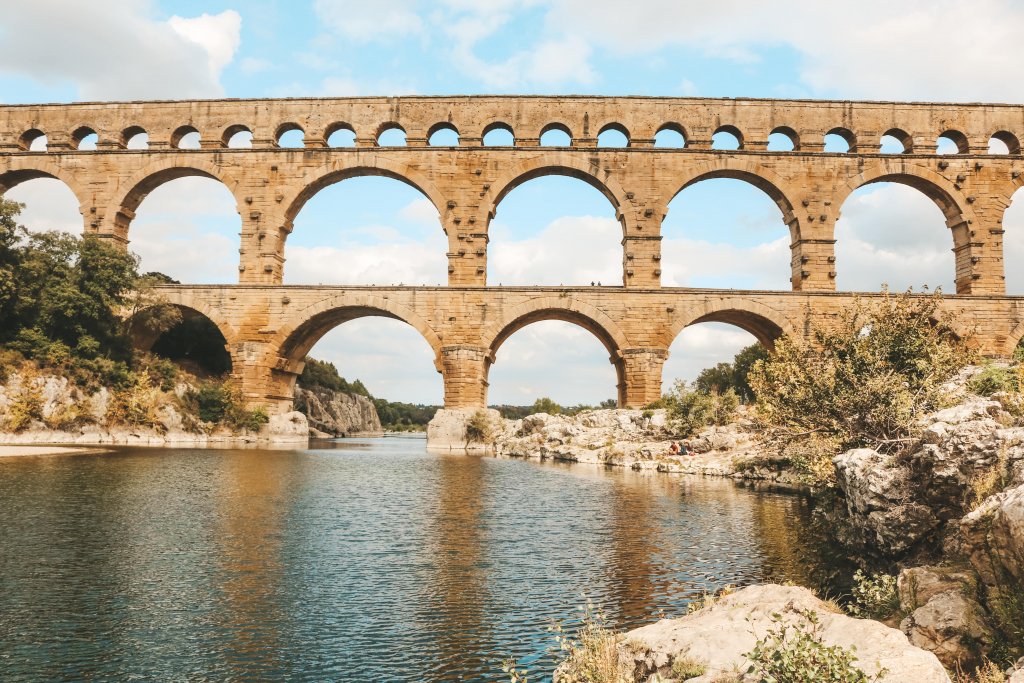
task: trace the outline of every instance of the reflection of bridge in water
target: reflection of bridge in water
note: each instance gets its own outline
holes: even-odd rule
[[[586,97],[411,97],[377,98],[155,102],[0,107],[0,192],[40,176],[61,179],[76,193],[87,231],[126,245],[135,211],[148,194],[165,182],[190,175],[219,179],[234,194],[241,219],[239,285],[167,287],[172,302],[210,318],[222,331],[233,361],[233,371],[249,400],[286,410],[305,354],[332,327],[361,316],[378,315],[404,320],[421,332],[435,352],[449,408],[485,405],[488,369],[500,344],[514,331],[539,320],[564,320],[583,326],[603,342],[618,373],[620,404],[641,406],[660,395],[661,368],[673,339],[687,325],[711,320],[735,324],[767,344],[783,332],[803,334],[806,321],[825,323],[851,302],[851,295],[835,293],[834,227],[844,200],[857,188],[881,181],[910,185],[932,199],[945,215],[955,259],[957,296],[946,300],[986,354],[1008,354],[1024,334],[1024,299],[1005,298],[1002,216],[1024,179],[1020,141],[1024,131],[1024,106]],[[448,287],[283,287],[284,246],[297,214],[309,198],[327,185],[365,174],[395,178],[420,190],[437,209],[448,240]],[[622,287],[486,287],[488,227],[502,198],[523,182],[544,175],[568,175],[599,189],[614,207],[622,228]],[[707,178],[744,179],[767,193],[780,208],[791,235],[791,293],[661,288],[661,223],[671,199],[684,188]],[[653,147],[655,135],[669,129],[686,138],[683,148]],[[431,147],[427,142],[442,128],[460,135],[456,147]],[[406,146],[380,147],[380,136],[393,128],[406,134]],[[541,147],[541,136],[556,129],[569,137],[565,147]],[[625,148],[598,147],[599,136],[614,130],[627,140]],[[740,149],[711,149],[713,134],[732,133]],[[340,129],[355,135],[352,147],[330,148],[327,141]],[[498,128],[512,133],[511,145],[488,147],[486,137]],[[303,149],[279,147],[282,134],[302,130]],[[880,154],[880,140],[887,134],[902,144],[903,154]],[[823,151],[827,133],[840,137],[848,148],[843,154]],[[771,134],[787,137],[791,151],[768,150]],[[231,139],[248,130],[253,148],[230,148]],[[936,155],[939,136],[955,144],[958,154]],[[178,148],[189,135],[200,137],[199,149]],[[96,151],[78,150],[81,141],[96,136]],[[989,154],[993,138],[1010,153]],[[143,132],[149,147],[133,149]]]

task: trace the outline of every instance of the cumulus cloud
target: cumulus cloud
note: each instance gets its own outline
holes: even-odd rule
[[[557,218],[534,237],[517,240],[513,228],[496,220],[491,223],[488,253],[489,269],[488,282],[492,284],[517,285],[541,284],[548,285],[578,285],[600,282],[606,285],[622,285],[622,230],[618,222],[613,219],[590,216]]]
[[[74,0],[35,0],[31,2],[9,3],[4,9],[4,20],[0,28],[0,72],[25,77],[47,86],[73,85],[79,99],[126,99],[215,97],[224,94],[219,78],[222,70],[232,59],[240,43],[241,16],[233,10],[193,18],[173,17],[166,22],[153,18],[154,10],[149,0],[108,0],[102,3],[85,3]],[[27,26],[45,27],[45,40],[36,31],[23,30]]]

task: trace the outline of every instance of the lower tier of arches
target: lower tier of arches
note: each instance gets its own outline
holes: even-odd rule
[[[250,404],[262,404],[275,413],[290,411],[295,382],[312,347],[329,331],[351,320],[375,315],[402,321],[417,331],[433,351],[435,369],[442,375],[446,408],[478,408],[488,405],[488,375],[502,344],[514,333],[538,321],[556,320],[571,323],[592,334],[606,348],[618,382],[614,392],[621,407],[645,406],[662,396],[662,370],[674,340],[686,327],[708,322],[726,323],[746,331],[769,350],[781,335],[801,337],[814,328],[832,325],[857,300],[885,295],[680,289],[634,290],[617,287],[543,288],[357,287],[286,286],[202,286],[168,285],[159,288],[164,300],[183,309],[186,320],[199,316],[208,319],[214,345],[222,345],[231,361],[226,364]],[[955,316],[955,332],[971,340],[983,355],[1009,356],[1024,336],[1024,297],[948,296],[941,303]],[[149,348],[159,340],[140,337],[139,344]]]

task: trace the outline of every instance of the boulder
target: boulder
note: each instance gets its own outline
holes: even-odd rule
[[[308,439],[309,427],[305,414],[297,411],[292,411],[287,413],[271,415],[265,431],[275,440],[289,440],[302,441]]]
[[[1006,584],[1020,586],[1024,579],[1024,484],[989,497],[975,510],[960,520],[958,532],[951,543],[951,550],[968,559],[986,585],[999,589]]]
[[[935,655],[912,645],[902,632],[875,621],[852,618],[840,613],[831,605],[820,600],[805,588],[769,584],[749,587],[714,600],[710,605],[678,619],[666,619],[625,633],[618,642],[619,667],[629,681],[646,681],[655,674],[673,681],[672,665],[679,657],[688,657],[703,664],[706,672],[687,681],[707,683],[736,672],[745,672],[751,663],[743,655],[753,649],[758,639],[775,626],[772,615],[778,615],[785,624],[807,627],[806,613],[813,612],[820,622],[816,634],[825,645],[855,648],[856,665],[871,677],[885,670],[877,680],[888,683],[950,683],[948,675]],[[742,676],[733,680],[753,680]]]
[[[994,639],[994,631],[983,608],[976,599],[977,587],[973,575],[932,567],[920,567],[902,570],[897,581],[901,608],[908,614],[899,625],[912,644],[934,653],[945,666],[952,670],[970,670],[982,664],[984,655],[990,650]]]
[[[448,409],[443,408],[438,410],[427,426],[427,448],[431,450],[458,453],[484,453],[493,449],[493,441],[471,441],[467,433],[467,428],[470,421],[478,412],[483,412],[492,431],[496,431],[501,423],[501,416],[497,410],[472,408]]]

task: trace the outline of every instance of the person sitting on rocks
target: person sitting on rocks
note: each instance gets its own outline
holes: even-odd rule
[[[680,447],[678,443],[672,440],[669,447],[669,453],[676,456],[680,451]]]
[[[683,442],[682,447],[682,455],[694,456],[697,454],[692,448],[688,440]]]

